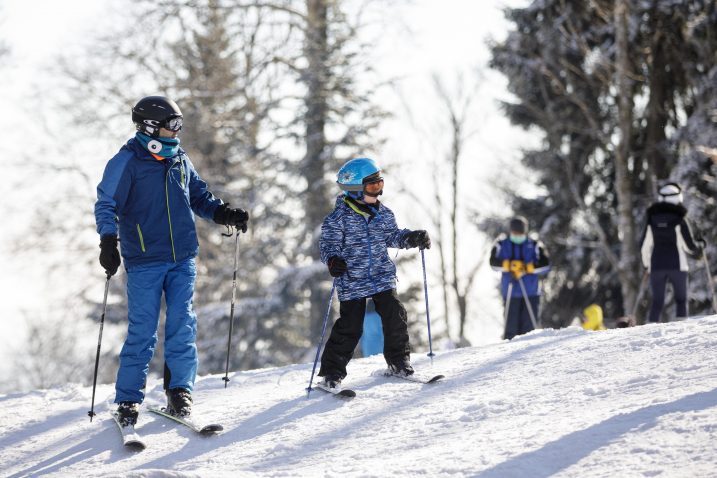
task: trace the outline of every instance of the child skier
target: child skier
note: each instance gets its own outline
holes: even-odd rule
[[[384,335],[384,357],[392,374],[410,375],[414,373],[410,363],[410,349],[407,325],[407,314],[396,293],[396,267],[390,259],[386,248],[430,248],[431,242],[426,230],[398,229],[393,212],[377,199],[383,192],[384,179],[375,161],[368,158],[357,158],[349,161],[339,170],[337,184],[345,192],[337,197],[334,211],[324,219],[320,241],[321,261],[327,264],[330,275],[335,277],[340,305],[340,311],[322,355],[319,376],[325,378],[321,384],[324,388],[339,389],[342,379],[347,375],[346,368],[362,334],[367,298],[372,298],[377,312],[381,318]]]
[[[581,325],[583,329],[595,331],[606,330],[604,324],[602,308],[598,305],[593,303],[583,310],[583,315],[580,320]]]
[[[191,413],[192,398],[191,394],[197,370],[196,319],[192,303],[196,275],[195,258],[199,250],[194,218],[195,214],[223,225],[231,225],[246,231],[248,214],[240,209],[233,209],[211,194],[184,151],[179,146],[178,132],[182,129],[183,117],[175,101],[161,96],[150,96],[140,100],[132,110],[132,120],[138,131],[107,164],[97,191],[98,198],[95,207],[97,230],[100,235],[100,263],[108,276],[114,275],[119,267],[118,234],[121,239],[121,253],[127,274],[128,332],[120,357],[115,398],[119,420],[123,426],[135,425],[143,395],[150,362],[156,346],[161,298],[164,293],[166,306],[164,386],[168,402],[167,411],[182,417]]]

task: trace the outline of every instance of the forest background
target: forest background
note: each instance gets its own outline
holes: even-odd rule
[[[645,211],[662,180],[682,183],[691,217],[708,242],[707,252],[714,268],[714,165],[717,112],[715,53],[717,13],[714,1],[537,1],[533,2],[278,0],[41,2],[45,14],[36,17],[22,1],[0,3],[1,157],[5,171],[0,205],[5,221],[0,238],[0,311],[3,323],[0,393],[91,380],[103,286],[92,208],[104,164],[133,133],[128,110],[143,95],[163,93],[177,100],[186,117],[181,143],[218,197],[251,211],[251,230],[240,238],[240,271],[231,370],[311,361],[328,297],[330,278],[318,260],[318,227],[334,203],[336,169],[356,155],[375,157],[386,171],[386,203],[396,212],[401,227],[428,229],[435,246],[426,254],[434,342],[438,350],[501,340],[502,314],[496,275],[486,266],[489,246],[513,213],[525,214],[551,254],[554,269],[544,282],[542,320],[545,327],[565,327],[591,302],[600,303],[611,320],[632,310],[643,273],[637,249]],[[228,331],[234,244],[217,225],[199,221],[201,249],[195,302],[199,319],[200,374],[223,371]],[[399,267],[399,291],[408,308],[414,348],[422,352],[427,342],[420,259],[414,250],[394,255]],[[123,272],[112,280],[99,381],[112,382],[126,321]],[[710,288],[700,262],[691,273],[691,313],[706,313],[710,306]]]

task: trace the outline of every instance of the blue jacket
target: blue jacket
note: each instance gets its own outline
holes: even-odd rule
[[[507,235],[502,235],[497,238],[491,251],[490,264],[494,270],[503,271],[501,282],[501,292],[503,299],[507,296],[509,284],[513,283],[511,298],[522,298],[522,291],[520,285],[511,272],[506,272],[501,268],[504,260],[514,260],[523,261],[525,265],[532,264],[535,272],[523,274],[522,279],[528,296],[539,296],[540,292],[538,275],[545,274],[550,271],[549,258],[541,242],[528,238],[521,244],[514,244]]]
[[[394,215],[390,209],[379,203],[374,217],[362,211],[344,195],[337,197],[335,208],[323,221],[320,242],[320,253],[322,262],[326,264],[331,257],[336,256],[343,258],[348,266],[348,271],[336,280],[339,300],[344,301],[367,297],[396,287],[396,267],[389,257],[387,248],[406,248],[405,239],[410,230],[398,228]]]
[[[211,220],[216,209],[222,202],[210,193],[206,184],[197,173],[185,152],[181,148],[175,157],[157,160],[133,138],[129,140],[107,164],[101,181],[97,188],[97,199],[95,210],[97,230],[100,236],[119,234],[122,255],[126,268],[140,264],[164,262],[179,262],[198,253],[198,241],[195,226],[194,214]]]

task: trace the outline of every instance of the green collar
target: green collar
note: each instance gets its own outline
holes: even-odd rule
[[[361,210],[355,203],[348,198],[344,196],[343,200],[345,204],[349,206],[352,210],[362,216],[366,219],[370,219],[372,217],[371,214]]]

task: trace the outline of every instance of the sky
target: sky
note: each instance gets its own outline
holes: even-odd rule
[[[388,139],[377,160],[393,165],[392,175],[407,184],[430,185],[436,179],[431,167],[432,156],[445,154],[448,144],[445,139],[432,141],[433,134],[438,138],[445,127],[441,108],[431,82],[431,76],[438,74],[452,92],[460,75],[469,88],[476,87],[468,128],[475,133],[466,144],[462,187],[474,194],[472,203],[484,211],[495,211],[496,205],[488,200],[494,192],[488,185],[517,162],[521,148],[535,143],[536,137],[510,126],[498,109],[497,100],[508,98],[505,79],[484,67],[489,55],[485,42],[488,37],[502,39],[508,27],[500,10],[504,6],[522,6],[526,1],[417,0],[395,4],[371,32],[374,67],[385,80],[396,80],[396,88],[384,88],[376,92],[377,101],[394,114],[394,118],[384,124],[380,133]],[[88,0],[52,1],[4,0],[0,5],[0,36],[11,48],[11,55],[0,78],[0,104],[4,114],[0,116],[0,135],[9,135],[1,141],[0,153],[10,165],[9,176],[22,173],[24,166],[14,161],[14,154],[32,148],[52,148],[52,138],[36,138],[39,124],[53,119],[37,106],[54,93],[43,88],[43,81],[59,52],[77,50],[104,25],[121,20],[122,13],[113,3]],[[30,223],[26,208],[51,206],[53,198],[43,198],[44,185],[21,185],[0,201],[0,208],[10,214],[12,224],[0,234],[0,309],[14,333],[3,336],[5,343],[14,343],[23,329],[21,310],[46,312],[60,299],[52,294],[57,289],[47,283],[41,263],[33,263],[12,249],[9,231],[23,231]],[[474,304],[487,319],[475,322],[469,332],[469,338],[476,343],[496,340],[501,306],[496,295],[497,277],[485,267],[478,282],[481,292]],[[390,197],[385,198],[400,215],[406,228],[425,227],[425,216],[404,198]],[[99,157],[110,156],[116,147],[98,152]],[[99,179],[104,161],[98,161],[96,174]],[[417,192],[428,191],[428,187],[419,186]],[[467,255],[474,245],[467,244]],[[417,267],[413,275],[421,274]]]

